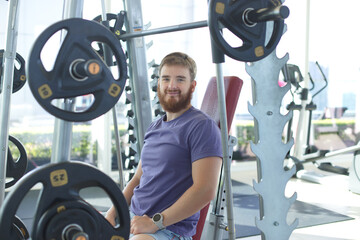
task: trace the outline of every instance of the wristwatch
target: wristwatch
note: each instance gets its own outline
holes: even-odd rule
[[[154,223],[160,230],[165,229],[165,226],[163,224],[163,215],[161,213],[157,213],[153,215],[152,220]]]

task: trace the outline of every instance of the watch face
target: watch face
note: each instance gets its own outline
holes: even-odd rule
[[[156,214],[153,216],[153,220],[157,222],[158,221],[160,221],[161,217],[161,215],[160,214]]]

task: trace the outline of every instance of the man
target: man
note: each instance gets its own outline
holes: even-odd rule
[[[196,86],[196,65],[193,59],[183,53],[175,52],[166,56],[162,61],[159,68],[159,76],[157,92],[162,107],[166,113],[163,117],[153,122],[148,129],[145,135],[141,159],[134,177],[130,180],[123,192],[127,202],[130,206],[131,219],[131,240],[191,239],[196,232],[196,227],[199,216],[199,211],[214,198],[221,166],[222,157],[220,130],[213,120],[199,110],[195,109],[191,104],[191,98]],[[116,213],[112,207],[108,212],[106,217],[114,226]]]

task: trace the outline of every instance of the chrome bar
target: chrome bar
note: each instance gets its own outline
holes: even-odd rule
[[[8,10],[8,17],[6,37],[5,48],[3,59],[3,75],[1,99],[0,126],[0,146],[1,150],[0,161],[0,206],[2,205],[5,195],[6,171],[7,160],[8,146],[9,124],[10,120],[10,112],[11,96],[13,88],[13,79],[14,65],[16,54],[17,38],[18,34],[19,2],[18,0],[10,0]]]
[[[333,151],[329,152],[325,154],[325,157],[330,157],[335,156],[341,154],[352,152],[356,152],[354,151],[360,150],[360,141],[357,145],[351,146],[346,148]]]
[[[53,143],[51,161],[52,162],[56,163],[70,160],[72,139],[72,132],[73,122],[65,121],[61,119],[55,118],[53,139]],[[63,19],[66,19],[76,17],[82,17],[83,8],[84,0],[68,0],[64,2]],[[75,107],[76,99],[65,99],[63,100],[57,100],[57,106],[65,110],[70,111],[74,111]],[[62,35],[61,42],[65,36]]]
[[[204,21],[200,21],[191,23],[188,23],[177,25],[153,29],[130,33],[127,33],[120,36],[120,40],[125,40],[131,38],[141,37],[151,35],[173,32],[185,30],[195,29],[198,28],[207,27],[208,25],[207,21],[205,19]]]
[[[224,76],[223,77],[222,64],[220,63],[216,63],[217,92],[218,94],[218,103],[220,122],[221,133],[222,143],[224,171],[224,176],[226,196],[227,221],[229,232],[229,240],[235,240],[235,223],[233,213],[233,199],[231,178],[231,174],[230,169],[231,161],[229,153],[229,149],[227,118],[225,97]]]

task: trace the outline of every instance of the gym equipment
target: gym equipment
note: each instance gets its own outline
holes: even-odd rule
[[[205,21],[200,21],[191,23],[187,23],[176,25],[159,28],[145,30],[139,29],[140,30],[132,33],[125,33],[124,35],[120,35],[120,39],[122,40],[126,40],[138,37],[142,37],[152,35],[174,32],[199,28],[207,27],[208,25],[207,21],[203,20]]]
[[[7,160],[7,164],[6,177],[11,178],[13,178],[9,181],[5,183],[5,188],[8,188],[14,185],[24,174],[26,170],[27,166],[27,156],[26,151],[24,147],[19,140],[14,137],[10,135],[9,136],[9,141],[13,143],[15,145],[19,152],[20,156],[15,161],[9,147],[8,149]]]
[[[12,93],[14,93],[18,91],[23,87],[26,82],[25,65],[25,61],[21,55],[17,53],[16,52],[16,57],[15,59],[19,66],[17,69],[16,64],[14,65],[13,80],[13,86]],[[2,76],[3,64],[3,59],[4,51],[2,48],[0,51],[0,77]],[[1,82],[2,82],[0,78],[0,93],[2,85]]]
[[[355,193],[360,194],[360,150],[358,150],[354,152],[353,164],[352,165],[350,168],[349,173],[349,190]]]
[[[263,239],[289,239],[291,232],[297,227],[298,219],[289,226],[286,218],[287,212],[296,198],[296,193],[289,199],[284,196],[285,185],[295,170],[285,171],[283,165],[284,157],[291,147],[292,141],[284,145],[281,141],[281,133],[286,122],[290,119],[291,115],[283,116],[279,108],[282,99],[289,87],[280,88],[277,83],[280,70],[288,59],[288,54],[283,59],[278,59],[274,50],[284,31],[283,18],[287,17],[289,10],[281,6],[282,1],[275,2],[265,1],[218,1],[214,0],[209,2],[209,27],[212,39],[216,46],[212,45],[213,55],[220,55],[219,49],[226,54],[238,60],[254,62],[250,65],[245,64],[246,70],[252,78],[254,107],[249,104],[249,111],[254,117],[256,141],[251,143],[251,149],[258,157],[258,181],[253,183],[255,190],[259,193],[260,201],[260,218],[255,219],[256,226],[261,230]],[[222,33],[222,27],[226,27],[244,43],[241,47],[233,48],[224,40]],[[227,208],[229,229],[234,228],[232,218],[232,201],[227,201]],[[217,70],[217,75],[221,76],[221,69],[220,65],[225,59],[215,59]],[[229,185],[229,179],[225,179],[226,194],[232,194]],[[269,24],[265,22],[271,20],[276,20],[272,23],[273,31],[268,30]],[[229,239],[235,239],[233,229],[229,234]],[[243,31],[252,28],[252,31]],[[257,28],[261,32],[255,32]]]
[[[93,240],[102,239],[109,239],[115,240],[128,239],[130,228],[130,223],[128,207],[126,201],[117,185],[111,178],[94,167],[88,164],[81,162],[63,162],[56,164],[50,164],[38,168],[27,174],[15,185],[13,190],[8,194],[0,211],[0,230],[2,239],[16,239],[14,230],[11,226],[14,220],[15,214],[22,200],[34,185],[41,183],[43,188],[38,199],[36,210],[32,225],[31,238],[39,240],[52,239],[56,240],[87,239]],[[80,190],[89,187],[98,187],[104,190],[111,200],[114,206],[117,210],[119,225],[114,227],[90,204],[80,197]]]
[[[317,183],[321,183],[325,175],[304,170],[303,164],[310,162],[315,163],[320,160],[324,160],[330,157],[350,152],[355,152],[360,150],[360,142],[353,146],[333,151],[327,150],[320,150],[310,144],[311,129],[312,121],[312,111],[316,109],[317,105],[313,103],[313,99],[328,86],[328,81],[318,62],[315,63],[321,73],[324,85],[312,95],[310,102],[304,106],[295,104],[294,99],[287,107],[288,110],[299,110],[301,114],[309,111],[308,126],[306,136],[306,142],[304,151],[301,156],[294,156],[289,153],[287,157],[291,160],[289,165],[296,165],[296,177],[309,181]],[[309,73],[309,79],[313,86],[309,89],[305,87],[301,87],[300,83],[303,79],[299,68],[295,65],[285,65],[282,71],[286,82],[290,82],[296,88],[295,92],[299,94],[301,100],[307,102],[309,98],[309,92],[316,86]],[[321,170],[338,174],[349,175],[348,169],[339,166],[335,166],[330,162],[321,162],[317,167]],[[292,123],[291,119],[288,124],[287,139],[292,135],[291,131]],[[295,143],[295,147],[302,142],[299,143]],[[293,77],[295,76],[300,76],[297,78]]]
[[[18,237],[17,239],[20,240],[25,240],[30,238],[29,233],[25,225],[21,219],[15,215],[13,225],[12,224],[13,230],[11,231],[15,232]]]
[[[0,102],[1,105],[0,110],[0,149],[2,149],[0,156],[0,206],[1,208],[5,193],[6,171],[7,154],[9,129],[10,113],[10,107],[12,91],[13,82],[14,65],[15,61],[18,30],[19,2],[16,0],[9,1],[8,14],[7,28],[5,45],[5,49],[3,57],[3,63],[2,90]]]
[[[129,123],[133,128],[134,135],[137,140],[135,143],[131,144],[131,148],[136,151],[136,155],[127,160],[137,163],[139,162],[145,133],[146,130],[153,120],[152,117],[151,101],[150,96],[148,74],[148,64],[146,54],[147,49],[144,37],[139,37],[135,38],[126,38],[127,50],[127,54],[129,57],[129,82],[127,94],[131,99],[131,103],[128,105],[134,113],[133,117],[129,119]],[[120,36],[120,39],[124,40],[123,36],[130,34],[135,34],[143,32],[144,28],[143,24],[141,0],[125,0],[124,3],[126,14],[126,28],[129,32]]]
[[[63,120],[76,122],[89,121],[105,113],[113,107],[121,96],[127,77],[127,70],[126,59],[119,42],[113,33],[99,23],[78,18],[72,18],[55,23],[45,30],[37,39],[30,53],[28,68],[28,79],[30,88],[34,96],[40,105],[51,114]],[[54,67],[50,72],[45,69],[40,57],[41,52],[46,42],[58,31],[65,29],[67,32],[66,36],[59,51]],[[91,93],[94,97],[94,101],[90,107],[82,112],[75,112],[61,109],[51,104],[52,100],[73,98]],[[110,70],[101,58],[91,46],[92,42],[100,42],[106,44],[112,51],[116,60],[119,76],[115,79]]]
[[[281,5],[280,1],[260,0],[210,0],[209,5],[209,14],[208,18],[209,24],[209,28],[212,38],[218,47],[227,55],[237,60],[247,62],[252,62],[257,61],[269,55],[276,47],[284,31],[284,19],[288,17],[289,13],[288,7]],[[241,46],[231,46],[225,38],[223,32],[224,27],[227,29],[243,42]],[[268,25],[268,21],[273,21],[273,26]],[[271,31],[271,35],[267,36],[267,33]]]
[[[223,222],[223,205],[225,204],[224,199],[224,181],[220,181],[216,198],[212,204],[212,210],[209,219],[209,225],[205,226],[205,230],[203,230],[210,203],[200,211],[200,217],[197,226],[196,234],[193,236],[193,240],[200,240],[202,233],[206,234],[206,239],[222,239],[221,235],[222,231],[217,231],[224,229],[230,230]],[[225,76],[223,79],[224,83],[224,87],[226,107],[226,118],[228,129],[230,129],[235,112],[241,90],[242,89],[243,81],[237,77],[233,76]],[[202,104],[200,109],[211,117],[220,126],[219,101],[217,90],[217,82],[215,77],[210,79],[207,87]],[[230,157],[232,152],[234,144],[236,144],[236,137],[230,137],[230,144],[228,147]],[[226,173],[222,172],[220,179],[224,179]],[[227,194],[226,194],[226,198],[233,198]]]
[[[70,159],[71,152],[72,136],[72,132],[73,122],[65,121],[59,118],[55,118],[54,125],[54,129],[52,149],[51,154],[51,163],[56,163]],[[84,1],[82,0],[75,1],[71,0],[64,0],[63,13],[62,19],[81,17],[82,16],[83,10]],[[74,111],[76,108],[76,99],[71,98],[69,99],[58,99],[55,101],[58,106],[69,111]],[[60,39],[61,43],[64,39],[64,35],[61,35]]]
[[[117,156],[117,161],[119,176],[119,185],[122,191],[125,187],[123,172],[123,164],[121,147],[119,130],[118,127],[116,107],[114,106],[112,109],[113,120],[115,140]],[[111,16],[109,19],[109,14],[106,14],[106,10],[105,1],[102,1],[102,12],[101,19],[99,19],[103,25],[111,30],[117,36],[121,34],[121,28],[123,27],[124,21],[124,12],[121,13],[116,16],[116,20],[112,28],[110,26]],[[109,49],[105,46],[101,46],[100,50],[101,49],[102,49],[105,62],[108,66],[112,66],[115,65],[112,59],[113,55]]]
[[[103,21],[109,21],[109,27],[110,31],[114,33],[119,40],[121,38],[119,37],[127,32],[121,28],[123,28],[126,14],[125,11],[121,11],[119,14],[107,13],[106,14],[106,20],[100,15],[99,15],[93,19],[95,21],[100,23]],[[110,24],[111,22],[111,26]]]
[[[296,170],[294,167],[289,170],[285,170],[283,166],[285,157],[289,151],[293,144],[293,139],[284,144],[282,141],[282,135],[285,124],[292,118],[292,110],[286,115],[280,114],[280,108],[284,95],[290,90],[290,83],[283,87],[279,86],[278,82],[280,71],[288,60],[289,56],[287,53],[282,59],[277,58],[275,50],[269,56],[250,65],[245,65],[247,71],[252,78],[253,82],[253,105],[249,105],[249,111],[254,118],[255,130],[255,141],[251,143],[251,149],[257,157],[258,163],[258,178],[257,182],[253,181],[254,190],[259,193],[260,201],[260,218],[256,218],[255,223],[257,227],[267,239],[271,239],[282,240],[289,239],[292,232],[297,226],[299,221],[296,218],[289,226],[287,218],[287,213],[297,197],[296,192],[289,198],[284,195],[286,185],[289,180]]]
[[[121,35],[126,33],[126,31],[122,29],[124,26],[125,17],[125,13],[126,12],[122,11],[118,14],[107,13],[106,15],[106,19],[99,15],[93,19],[95,21],[101,23],[111,31],[119,40]],[[99,49],[97,51],[100,56],[104,56],[103,49],[103,45],[99,43],[98,42],[98,47]],[[114,66],[117,63],[115,62]]]

